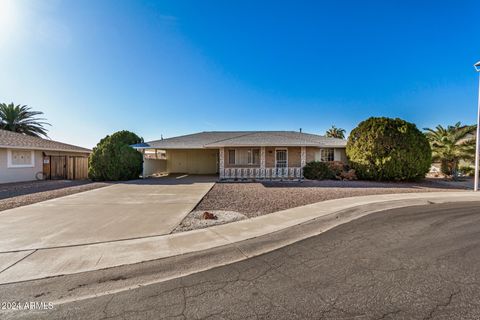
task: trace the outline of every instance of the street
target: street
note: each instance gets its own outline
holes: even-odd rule
[[[480,319],[480,203],[458,203],[454,204],[437,204],[397,209],[376,213],[337,227],[322,234],[260,256],[185,277],[101,297],[55,305],[51,311],[21,311],[0,313],[0,318],[16,319],[265,319]]]

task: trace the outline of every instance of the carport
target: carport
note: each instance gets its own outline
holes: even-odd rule
[[[187,149],[173,148],[172,149],[166,148],[159,149],[145,144],[140,144],[131,146],[142,152],[144,161],[143,166],[143,177],[155,176],[155,175],[180,173],[187,174],[218,174],[219,162],[219,149],[204,149],[191,148]]]

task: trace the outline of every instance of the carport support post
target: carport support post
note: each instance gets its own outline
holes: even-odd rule
[[[142,155],[143,159],[142,166],[142,179],[146,178],[145,177],[145,173],[144,175],[145,171],[145,149],[142,149]]]

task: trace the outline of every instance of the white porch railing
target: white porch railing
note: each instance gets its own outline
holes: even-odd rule
[[[277,168],[241,168],[237,167],[235,168],[225,168],[220,170],[220,179],[224,180],[247,179],[303,179],[303,171],[301,167]]]

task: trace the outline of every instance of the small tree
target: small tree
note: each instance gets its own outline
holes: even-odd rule
[[[89,158],[89,176],[92,180],[99,181],[120,181],[124,180],[137,179],[142,172],[143,158],[141,153],[129,146],[130,145],[143,142],[143,139],[139,137],[134,133],[127,131],[119,131],[100,140],[96,147],[94,147],[93,151]]]
[[[345,129],[339,128],[335,127],[337,126],[332,125],[332,127],[326,131],[326,136],[332,138],[346,139],[345,138],[345,133],[346,133]]]
[[[425,177],[431,166],[431,149],[428,141],[423,133],[419,131],[415,125],[401,119],[381,118],[372,117],[360,123],[351,133],[347,142],[346,151],[351,167],[356,170],[357,176],[361,179],[376,180],[392,180],[396,181],[415,180]]]

